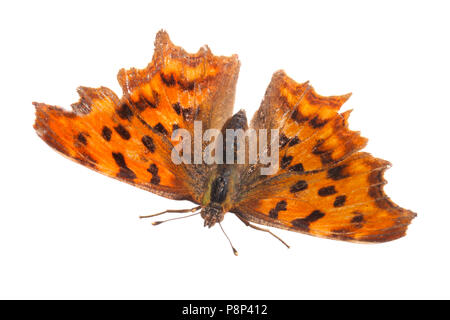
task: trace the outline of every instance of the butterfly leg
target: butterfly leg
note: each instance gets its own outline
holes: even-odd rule
[[[200,209],[201,207],[202,206],[198,206],[190,209],[180,209],[182,210],[175,209],[171,209],[158,213],[150,215],[142,216],[138,217],[141,218],[149,218],[161,215],[167,213],[185,213],[194,212]]]
[[[262,228],[252,224],[252,223],[247,220],[239,215],[240,214],[236,214],[236,215],[245,225],[250,227],[256,230],[267,232],[284,244],[287,248],[290,248],[290,246],[284,241],[268,229]]]

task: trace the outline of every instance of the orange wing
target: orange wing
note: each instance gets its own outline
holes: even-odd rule
[[[197,120],[202,121],[203,129],[214,128],[220,129],[225,121],[232,115],[235,93],[235,89],[240,65],[236,54],[230,57],[214,56],[206,45],[195,54],[189,54],[180,47],[173,45],[165,31],[159,31],[156,37],[155,44],[155,51],[152,61],[145,69],[139,70],[133,68],[127,71],[123,69],[119,71],[118,80],[123,90],[123,101],[138,112],[142,120],[162,133],[170,137],[174,128],[184,128],[192,131],[193,121]]]
[[[319,96],[308,83],[297,84],[281,71],[275,74],[260,108],[252,120],[252,128],[279,128],[280,146],[279,169],[276,175],[268,176],[261,176],[257,167],[249,167],[242,177],[241,189],[236,195],[236,205],[233,211],[254,222],[305,233],[317,236],[351,241],[368,242],[382,242],[396,239],[403,236],[411,220],[415,217],[415,213],[398,207],[383,193],[383,186],[386,182],[383,178],[383,172],[391,165],[386,161],[375,158],[367,153],[357,152],[366,145],[367,140],[355,132],[348,129],[347,120],[350,112],[337,113],[341,106],[350,95],[329,97]]]
[[[81,87],[77,90],[81,97],[79,102],[73,105],[73,112],[65,111],[57,107],[36,103],[36,117],[35,128],[39,136],[50,146],[69,158],[106,175],[126,182],[163,196],[176,199],[191,199],[192,190],[189,189],[189,183],[185,183],[189,177],[186,170],[183,166],[174,166],[170,159],[171,144],[163,136],[143,124],[133,115],[122,119],[120,102],[116,95],[110,90],[106,88],[96,89]]]
[[[117,76],[124,94],[121,100],[110,90],[104,87],[96,89],[81,87],[77,90],[81,97],[79,102],[72,105],[73,111],[69,112],[57,107],[39,103],[34,103],[36,107],[36,121],[34,126],[39,136],[49,145],[69,158],[108,176],[121,180],[157,194],[174,199],[185,199],[198,202],[202,191],[202,181],[206,179],[206,170],[202,171],[194,166],[174,165],[171,159],[171,153],[173,146],[170,139],[173,129],[184,128],[192,132],[194,120],[202,120],[204,129],[214,126],[220,126],[232,112],[235,88],[240,64],[236,56],[228,57],[215,57],[207,47],[201,49],[195,54],[189,54],[179,47],[173,45],[166,32],[160,31],[156,36],[154,56],[151,63],[143,70],[132,69],[127,71],[121,70]]]

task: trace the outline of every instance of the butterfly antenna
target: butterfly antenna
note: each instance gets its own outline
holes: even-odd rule
[[[238,252],[234,247],[232,244],[232,243],[228,236],[224,230],[220,222],[218,223],[222,231],[226,237],[232,249],[235,256],[238,256]]]
[[[151,224],[155,226],[158,225],[159,225],[165,222],[181,219],[187,218],[192,216],[200,214],[200,212],[196,212],[198,213],[191,214],[186,216],[173,218],[165,220],[160,221],[156,221]]]
[[[150,215],[140,216],[138,217],[141,218],[149,218],[161,215],[167,213],[183,213],[194,212],[201,208],[201,206],[198,206],[191,209],[184,209],[180,210],[174,209],[176,210],[171,209],[158,213]]]

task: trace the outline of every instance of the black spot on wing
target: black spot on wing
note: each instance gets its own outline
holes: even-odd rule
[[[292,111],[291,118],[292,119],[296,121],[298,113],[297,109],[296,111],[295,109],[293,113]]]
[[[301,124],[302,123],[308,120],[310,118],[303,116],[297,109],[291,114],[291,118],[295,121]]]
[[[159,123],[154,126],[154,128],[155,130],[160,133],[166,135],[168,134],[168,132],[164,126],[160,123]]]
[[[317,116],[316,116],[311,120],[310,120],[309,124],[314,128],[320,128],[324,126],[328,121],[326,120],[322,120]]]
[[[120,178],[122,178],[132,180],[136,178],[136,174],[130,169],[127,167],[123,154],[119,152],[118,153],[112,152],[112,155],[115,161],[119,168],[119,171],[116,176]]]
[[[133,117],[133,113],[132,111],[128,105],[127,103],[122,103],[122,104],[118,110],[117,109],[117,114],[118,114],[120,118],[125,119],[131,119],[132,115]]]
[[[157,175],[155,175],[151,178],[150,183],[151,183],[155,185],[159,185],[160,183],[160,177]]]
[[[118,174],[117,173],[117,177],[129,180],[132,180],[136,178],[136,176],[134,172],[131,169],[127,168],[120,168],[120,170]]]
[[[141,140],[145,147],[152,153],[155,151],[155,147],[154,142],[152,138],[146,135],[144,136],[143,136]]]
[[[159,185],[160,181],[160,177],[158,175],[158,168],[155,164],[151,164],[147,170],[148,172],[152,174],[152,179],[151,177],[150,183],[154,184],[155,185]]]
[[[328,187],[324,187],[318,190],[318,195],[322,197],[324,197],[332,195],[337,193],[334,186],[326,186]]]
[[[288,166],[289,166],[292,161],[293,157],[292,156],[288,156],[284,155],[282,159],[281,158],[280,166],[283,170],[284,169]]]
[[[339,180],[349,177],[349,175],[344,172],[344,169],[348,166],[344,164],[345,165],[340,165],[330,169],[327,172],[327,176],[328,178],[336,181]]]
[[[312,150],[312,153],[320,157],[322,163],[325,165],[332,163],[334,161],[332,157],[332,151],[330,150],[324,150],[321,148],[324,141],[323,139],[318,139],[315,145]]]
[[[163,74],[165,73],[160,73],[161,79],[164,84],[169,87],[175,86],[176,82],[174,78],[173,74],[167,75]]]
[[[373,185],[377,184],[381,182],[383,182],[383,170],[378,170],[371,172],[368,177],[368,180],[371,185]]]
[[[155,164],[151,164],[147,170],[147,171],[153,175],[158,173],[158,168]]]
[[[334,207],[341,207],[345,204],[346,198],[346,196],[344,195],[339,195],[341,196],[337,196],[333,204]]]
[[[177,81],[178,84],[182,90],[190,91],[194,90],[195,86],[195,82],[191,81]]]
[[[351,223],[360,223],[364,221],[364,216],[361,214],[359,214],[355,216],[351,219]]]
[[[286,211],[287,209],[287,203],[285,200],[281,200],[283,201],[279,201],[276,205],[275,208],[271,209],[269,213],[269,216],[274,219],[277,219],[278,217],[278,213],[281,211]]]
[[[180,115],[181,113],[182,108],[179,102],[175,102],[177,103],[172,104],[172,107],[177,114]]]
[[[362,214],[358,212],[354,212],[358,215],[355,215],[351,220],[351,222],[354,228],[359,229],[363,227],[364,222],[364,218],[363,214]]]
[[[288,143],[290,139],[285,135],[282,132],[279,136],[279,147],[281,148],[285,147],[287,143]]]
[[[90,136],[87,133],[83,132],[82,132],[77,135],[77,141],[81,144],[85,146],[87,145],[87,136]]]
[[[295,165],[294,165],[289,168],[289,171],[302,173],[303,171],[304,173],[304,168],[302,164],[303,163],[299,163]]]
[[[320,219],[325,216],[325,213],[324,213],[319,210],[315,210],[305,218],[299,218],[291,221],[292,225],[303,231],[309,231],[309,227],[311,223],[316,221]]]
[[[182,115],[184,120],[191,120],[194,118],[193,109],[191,108],[183,108],[179,102],[176,103],[172,105],[172,106],[175,111],[178,115]]]
[[[114,130],[119,134],[121,138],[125,140],[129,140],[131,136],[128,130],[120,124],[118,126],[114,127]]]
[[[107,141],[110,141],[111,139],[112,131],[109,127],[105,126],[104,126],[102,130],[102,133],[101,134],[103,138]]]
[[[144,95],[140,95],[139,100],[136,102],[134,104],[139,111],[141,112],[145,110],[145,109],[149,107],[152,108],[157,108],[157,106],[159,103],[159,95],[156,91],[152,90],[152,99],[150,100],[145,96]]]
[[[126,167],[126,163],[124,158],[121,152],[117,153],[113,152],[112,155],[116,163],[119,167]]]
[[[300,143],[300,139],[296,136],[294,138],[290,140],[289,145],[291,147]]]
[[[291,186],[290,191],[291,193],[295,193],[301,191],[302,191],[308,188],[308,185],[306,181],[302,180],[299,181],[295,183],[295,184]]]

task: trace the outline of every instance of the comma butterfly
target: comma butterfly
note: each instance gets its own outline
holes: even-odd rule
[[[210,227],[223,220],[225,213],[232,212],[249,227],[275,234],[254,224],[265,225],[332,239],[359,242],[385,242],[404,236],[408,225],[416,214],[393,203],[383,191],[384,184],[383,173],[391,164],[361,151],[368,142],[359,133],[349,130],[347,122],[351,111],[339,113],[340,107],[351,95],[325,97],[317,94],[308,83],[297,84],[282,71],[275,72],[260,107],[248,125],[244,110],[233,115],[235,90],[240,64],[237,56],[214,56],[206,45],[193,55],[173,44],[166,32],[160,31],[156,36],[154,57],[145,69],[119,70],[118,80],[123,90],[122,99],[106,87],[95,88],[79,87],[80,100],[72,106],[72,112],[57,107],[36,102],[36,120],[34,126],[39,136],[50,146],[70,159],[101,173],[170,199],[192,201],[197,207],[185,210],[168,210],[164,212],[200,212],[206,226]],[[260,169],[266,166],[262,162],[250,163],[247,159],[241,164],[217,163],[174,163],[172,156],[176,131],[183,130],[195,135],[195,124],[200,120],[203,133],[209,129],[219,129],[224,134],[227,129],[258,130],[278,129],[277,136],[278,155],[275,174],[263,175]],[[206,142],[202,140],[200,147],[204,149]],[[248,141],[243,147],[249,149]]]

